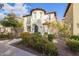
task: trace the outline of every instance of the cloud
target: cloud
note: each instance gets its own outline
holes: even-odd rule
[[[15,7],[8,5],[10,4],[5,3],[3,8],[5,12],[6,11],[8,13],[12,11],[14,8]]]
[[[9,13],[13,12],[14,13],[18,16],[23,16],[29,13],[29,8],[32,7],[27,5],[27,4],[20,3],[15,4],[14,6],[12,6],[9,4],[4,4],[3,10],[4,8],[5,13]]]
[[[19,14],[21,16],[28,14],[28,8],[26,7],[29,7],[23,4],[15,4],[14,11],[14,13]]]

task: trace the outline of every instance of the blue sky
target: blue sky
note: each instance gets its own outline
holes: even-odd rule
[[[4,7],[0,10],[0,14],[6,15],[7,14],[11,12],[12,11],[19,16],[23,16],[24,15],[29,14],[30,11],[35,8],[40,8],[44,9],[48,12],[56,11],[57,15],[58,20],[59,19],[62,19],[67,6],[67,3],[27,3],[21,4],[9,3],[11,4],[7,3],[9,4],[4,4]]]

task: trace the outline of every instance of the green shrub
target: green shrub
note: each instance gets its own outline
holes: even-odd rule
[[[42,41],[42,35],[41,34],[37,32],[35,33],[24,32],[22,33],[21,33],[20,37],[21,37],[24,44],[29,45],[30,45],[32,48],[35,43],[40,41],[41,39]]]
[[[45,42],[44,44],[43,40],[36,42],[33,46],[34,49],[42,53],[44,52],[45,46]]]
[[[79,40],[79,36],[74,35],[70,37],[70,39]]]
[[[51,42],[49,42],[45,44],[45,54],[48,55],[53,56],[54,54],[54,56],[58,55],[58,53],[57,49],[53,43]]]
[[[7,38],[9,39],[13,39],[14,37],[13,33],[7,33]]]
[[[46,33],[45,31],[44,35],[48,35],[47,31]]]
[[[54,36],[53,34],[48,34],[48,40],[51,41],[53,40]]]
[[[43,39],[48,39],[48,33],[46,31],[43,36]]]
[[[5,36],[3,33],[0,33],[0,38],[6,38],[6,34]]]
[[[0,38],[3,39],[3,38],[6,39],[13,39],[14,37],[15,36],[11,33],[0,33]]]
[[[32,34],[36,36],[38,37],[42,37],[42,36],[40,32],[36,32]]]
[[[73,40],[70,39],[66,41],[67,44],[71,50],[75,51],[79,51],[79,41],[77,40],[71,39]]]
[[[39,45],[37,44],[43,40],[43,39],[41,34],[36,32],[37,33],[32,33],[31,39],[32,41],[32,43],[31,43],[33,46],[34,47],[37,45],[35,44]]]
[[[58,54],[58,53],[57,49],[53,43],[48,41],[49,42],[45,42],[43,39],[42,41],[36,42],[34,45],[34,49],[46,55],[53,56],[59,55]]]
[[[25,44],[29,44],[29,42],[31,38],[31,34],[28,32],[24,32],[20,34],[21,39],[22,37],[22,42]]]
[[[52,43],[54,42],[48,43],[51,41],[46,40],[45,41],[40,33],[33,33],[31,34],[27,32],[23,32],[25,33],[21,33],[21,37],[23,42],[24,43],[31,46],[33,48],[39,52],[47,55],[57,55],[57,50],[54,44]]]
[[[31,39],[35,42],[37,42],[43,39],[41,34],[37,32],[36,33],[32,33]]]

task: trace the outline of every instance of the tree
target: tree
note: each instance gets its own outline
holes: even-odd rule
[[[23,20],[19,20],[21,21],[18,21],[18,27],[22,28],[23,26]]]
[[[22,23],[18,22],[17,18],[16,20],[16,15],[12,13],[10,14],[8,14],[7,17],[3,18],[5,19],[0,21],[1,25],[3,25],[5,27],[12,27],[14,29],[15,33],[17,33],[17,29],[15,28],[23,26],[22,25]]]
[[[46,25],[48,29],[50,28],[50,24],[47,20],[44,24],[43,22],[43,25]]]
[[[47,21],[42,25],[46,25],[48,28],[49,29],[50,28],[52,30],[57,30],[57,21]],[[54,32],[52,33],[57,33],[55,32]]]
[[[71,35],[70,31],[69,30],[69,26],[67,24],[63,23],[62,24],[58,23],[58,29],[61,36],[67,37]]]

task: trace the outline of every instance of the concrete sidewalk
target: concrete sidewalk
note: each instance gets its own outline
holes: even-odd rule
[[[24,51],[20,49],[10,45],[6,44],[4,44],[0,43],[0,56],[35,56],[35,55],[27,51]]]
[[[13,46],[9,45],[12,43],[15,43],[15,41],[18,42],[21,40],[17,40],[15,39],[11,41],[6,40],[4,41],[0,41],[0,56],[36,56],[36,55],[27,51],[22,50]]]

